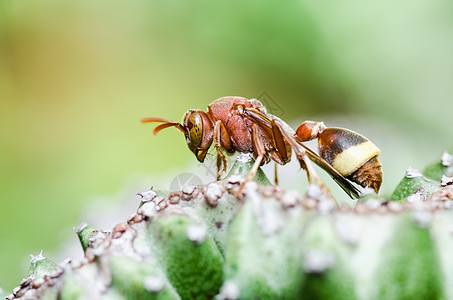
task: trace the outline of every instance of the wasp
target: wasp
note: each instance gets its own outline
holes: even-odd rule
[[[209,149],[213,145],[217,153],[217,179],[220,179],[222,173],[227,171],[227,162],[224,150],[228,155],[237,152],[251,152],[256,160],[248,176],[239,189],[239,194],[247,182],[255,177],[258,167],[272,160],[281,165],[288,163],[290,159],[293,150],[302,169],[306,171],[309,184],[313,180],[328,193],[327,189],[319,178],[311,163],[313,161],[330,175],[343,189],[350,197],[356,198],[360,197],[360,192],[349,180],[357,183],[365,187],[370,186],[369,180],[357,180],[362,175],[370,175],[360,171],[358,175],[342,174],[342,169],[337,169],[339,159],[331,159],[327,144],[339,154],[353,144],[350,140],[357,136],[363,137],[351,131],[344,135],[337,135],[336,141],[329,143],[327,136],[330,131],[322,123],[310,122],[305,122],[295,131],[281,119],[268,113],[263,105],[259,100],[240,97],[224,97],[216,100],[208,106],[207,112],[197,109],[191,109],[184,114],[182,123],[173,122],[160,118],[145,118],[140,121],[144,123],[162,123],[153,130],[154,135],[166,128],[175,127],[185,135],[187,146],[195,155],[198,160],[203,163]],[[302,143],[315,138],[318,138],[321,151],[320,156]],[[369,148],[363,147],[358,151],[369,151]],[[360,169],[364,162],[354,170]],[[380,182],[371,186],[380,186]],[[343,147],[335,146],[342,143]],[[353,161],[357,166],[359,161]],[[343,164],[349,164],[346,160]],[[349,176],[347,180],[344,176]]]

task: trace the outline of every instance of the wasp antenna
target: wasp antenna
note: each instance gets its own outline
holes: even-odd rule
[[[182,132],[185,133],[184,127],[181,124],[172,122],[167,122],[169,123],[165,123],[158,126],[154,129],[153,134],[156,135],[162,130],[169,127],[175,127]]]
[[[142,124],[149,123],[156,123],[158,122],[165,123],[158,126],[154,129],[153,134],[155,135],[163,129],[170,127],[175,127],[182,132],[185,133],[185,130],[182,124],[170,121],[165,119],[159,118],[143,118],[141,121]]]
[[[151,117],[147,118],[143,118],[141,121],[141,123],[152,123],[156,122],[169,123],[174,123],[174,122],[164,119],[160,118],[156,118]]]

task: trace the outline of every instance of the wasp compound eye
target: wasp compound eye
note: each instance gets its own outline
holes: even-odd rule
[[[197,113],[195,113],[190,116],[189,121],[191,125],[189,132],[190,142],[191,140],[192,145],[196,147],[200,145],[202,140],[203,135],[203,125],[201,116]]]

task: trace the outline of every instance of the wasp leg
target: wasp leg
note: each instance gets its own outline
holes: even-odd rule
[[[231,144],[230,138],[227,131],[225,125],[219,120],[215,123],[214,130],[214,146],[217,151],[217,180],[220,180],[221,173],[227,171],[227,162],[226,157],[221,148],[225,148],[228,152],[232,152],[234,150]],[[223,169],[221,168],[223,163]]]
[[[309,184],[311,184],[311,176],[313,179],[321,188],[325,193],[327,195],[331,197],[330,191],[327,188],[318,176],[313,166],[307,156],[304,148],[299,144],[297,142],[293,137],[284,130],[283,126],[279,121],[274,119],[272,122],[272,126],[277,128],[289,144],[294,151],[299,162],[302,168],[306,171]]]
[[[275,160],[278,161],[283,164],[285,164],[290,161],[291,157],[291,147],[286,145],[288,145],[288,144],[284,139],[282,134],[279,128],[275,125],[273,121],[271,121],[273,140],[274,146],[276,149],[275,153],[279,160]],[[275,163],[274,173],[274,177],[275,185],[279,185],[278,184],[277,163]]]
[[[256,156],[254,164],[246,179],[241,185],[238,191],[236,196],[239,198],[246,184],[252,180],[255,176],[265,156],[266,152],[263,141],[260,139],[259,128],[258,130],[258,125],[254,124],[252,124],[252,140],[254,153]]]
[[[283,165],[287,163],[291,160],[291,155],[292,151],[291,147],[288,143],[283,137],[281,131],[278,127],[274,125],[271,118],[260,111],[256,109],[252,108],[245,108],[243,114],[249,119],[258,124],[260,129],[264,132],[272,137],[272,145],[273,149],[267,149],[270,154],[272,159],[278,163]]]
[[[252,108],[245,108],[243,113],[248,118],[261,125],[263,129],[272,130],[274,140],[278,140],[277,136],[283,134],[285,139],[289,144],[291,148],[295,151],[302,168],[307,172],[309,182],[311,182],[310,174],[317,174],[311,171],[311,164],[304,161],[308,161],[305,156],[307,155],[311,161],[315,162],[320,167],[327,172],[340,187],[352,198],[359,198],[360,194],[359,190],[323,159],[306,146],[297,142],[297,140],[311,139],[315,138],[318,132],[324,130],[325,125],[322,122],[315,124],[316,130],[309,130],[309,138],[304,138],[305,134],[301,134],[299,127],[298,129],[300,136],[297,135],[293,138],[285,129],[284,122],[276,117],[272,119],[268,116],[257,110]],[[276,142],[275,146],[277,149],[269,153],[274,154],[273,160],[277,161],[277,158],[283,161],[281,153],[284,153],[281,146],[279,150],[279,146]],[[314,178],[317,183],[321,182],[320,186],[325,187],[316,175]],[[288,150],[288,162],[291,156]]]
[[[278,180],[277,165],[277,163],[274,163],[274,182],[277,187],[279,182]]]
[[[217,150],[218,152],[216,166],[217,164],[217,180],[218,182],[221,178],[221,175],[222,171],[226,171],[224,166],[223,170],[221,169],[222,165],[222,161],[226,158],[225,157],[221,150]]]

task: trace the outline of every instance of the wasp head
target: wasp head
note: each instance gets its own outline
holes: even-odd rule
[[[200,110],[194,109],[185,113],[182,124],[159,118],[145,118],[140,121],[143,123],[153,123],[158,122],[163,123],[155,128],[153,132],[155,135],[165,128],[171,127],[175,127],[185,135],[187,144],[189,148],[195,155],[200,162],[203,162],[212,143],[214,130],[212,122],[206,113]]]
[[[190,150],[194,153],[198,160],[198,161],[203,162],[205,158],[209,148],[213,141],[213,136],[214,130],[212,122],[206,113],[200,110],[194,109],[195,110],[190,110],[184,115],[183,120],[183,126],[185,130],[186,142]]]

